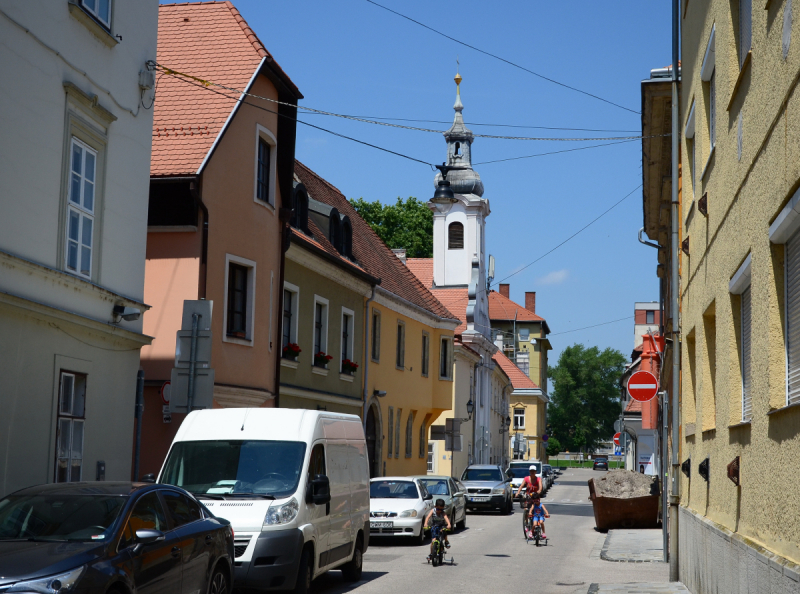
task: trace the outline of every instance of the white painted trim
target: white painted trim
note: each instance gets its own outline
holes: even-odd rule
[[[328,369],[312,365],[312,373],[315,374],[323,376],[327,376],[329,372],[329,370]]]
[[[747,258],[732,277],[729,283],[729,292],[732,294],[742,294],[751,284],[751,254],[748,254]]]
[[[223,319],[222,338],[223,342],[238,344],[250,347],[254,347],[254,330],[255,326],[254,321],[255,312],[256,282],[256,262],[245,258],[226,253],[225,259],[224,280]],[[248,318],[247,322],[246,339],[227,336],[227,312],[228,290],[229,267],[231,263],[238,264],[249,268],[247,282],[247,294],[248,298],[247,311]]]
[[[312,329],[311,344],[312,354],[312,367],[315,354],[314,349],[314,339],[316,320],[316,305],[319,303],[325,305],[324,309],[323,336],[321,339],[320,351],[325,353],[326,355],[330,355],[328,350],[329,326],[329,300],[320,296],[315,294],[314,297],[312,312]],[[322,348],[323,344],[325,348]]]
[[[345,316],[349,316],[350,320],[351,328],[348,329],[348,350],[350,354],[349,358],[353,362],[354,352],[355,312],[345,307],[341,307],[340,343],[339,370],[342,373],[342,365],[343,357],[341,341],[342,336],[341,335],[344,330],[345,320]]]
[[[300,291],[299,287],[287,281],[284,281],[283,289],[291,292],[296,296],[292,308],[292,315],[294,328],[292,330],[290,338],[294,340],[291,341],[297,343],[299,330],[299,309]],[[280,312],[281,318],[281,350],[283,347],[282,343],[283,329],[283,311]]]
[[[781,244],[786,242],[800,227],[800,189],[798,189],[769,228],[769,238],[772,243]]]
[[[684,137],[688,139],[693,139],[695,134],[695,103],[693,99],[692,103],[687,120],[685,128]]]
[[[454,377],[453,376],[454,372],[453,368],[454,364],[454,356],[453,337],[445,336],[440,336],[439,345],[440,343],[440,349],[438,361],[438,368],[437,372],[439,380],[448,381],[453,381]],[[446,340],[449,344],[449,349],[448,360],[450,374],[447,376],[441,376],[441,369],[442,345]]]
[[[277,155],[277,140],[273,133],[265,127],[257,123],[256,126],[256,133],[254,163],[254,175],[253,198],[256,203],[274,212],[275,208],[276,185],[277,185],[276,175],[277,169],[276,161]],[[260,139],[264,139],[270,146],[270,150],[269,179],[270,183],[269,187],[268,204],[258,198],[258,152]]]
[[[349,374],[341,373],[340,372],[339,377],[340,380],[352,383],[354,380],[354,376]]]
[[[424,356],[425,352],[424,345],[426,337],[427,339],[427,362],[423,359],[421,362],[421,375],[426,378],[430,376],[430,370],[431,338],[430,332],[423,330],[422,335],[422,353]],[[426,362],[428,368],[426,373],[425,366]]]
[[[299,364],[298,361],[295,361],[288,359],[282,357],[280,360],[280,366],[285,367],[293,369],[297,369]]]
[[[251,78],[225,122],[216,137],[212,145],[203,160],[195,175],[200,175],[213,154],[217,146],[237,112],[243,101],[246,95],[251,89],[267,58],[263,57],[253,74]]]
[[[710,80],[715,68],[715,25],[714,25],[710,34],[703,60],[701,71],[701,81],[708,82]]]

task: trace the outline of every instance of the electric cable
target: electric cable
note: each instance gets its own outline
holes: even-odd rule
[[[530,155],[507,158],[481,162],[473,163],[473,166],[497,163],[524,159],[545,156],[582,150],[603,147],[627,143],[637,141],[635,140],[623,140],[623,141],[600,144],[561,150],[556,151],[552,151]]]
[[[628,320],[633,319],[634,316],[627,316],[622,318],[592,325],[565,331],[554,333],[549,334],[549,336],[553,336],[558,335],[570,333],[593,328],[606,325]]]
[[[558,81],[538,73],[511,61],[454,38],[423,23],[378,3],[373,0],[366,0],[367,2],[383,9],[433,32],[454,42],[483,54],[489,56],[528,73],[554,84],[593,98],[637,115],[642,115],[639,111],[634,110],[596,95]]]

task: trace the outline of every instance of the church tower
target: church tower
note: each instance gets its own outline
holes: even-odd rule
[[[471,312],[467,312],[469,330],[489,335],[488,300],[486,293],[485,250],[485,219],[490,214],[489,201],[483,197],[484,189],[480,176],[472,167],[472,144],[475,136],[464,124],[462,113],[463,109],[460,93],[461,75],[457,74],[454,79],[457,86],[454,123],[444,134],[447,146],[447,166],[460,168],[448,172],[446,178],[455,197],[448,199],[433,199],[428,203],[434,215],[434,235],[433,256],[434,288],[469,288]],[[438,172],[433,184],[438,187],[443,175]]]

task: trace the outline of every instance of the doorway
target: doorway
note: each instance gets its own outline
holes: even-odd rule
[[[378,433],[374,406],[370,406],[367,413],[365,431],[368,453],[370,479],[378,476],[378,462],[376,454],[377,446],[377,437]]]

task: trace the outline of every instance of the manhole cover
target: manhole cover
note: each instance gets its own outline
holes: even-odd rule
[[[582,582],[557,582],[556,585],[561,586],[578,586],[585,585],[585,582],[581,581]]]

